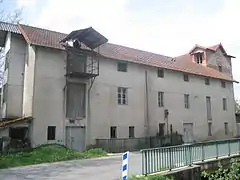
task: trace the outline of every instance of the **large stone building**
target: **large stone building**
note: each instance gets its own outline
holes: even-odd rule
[[[170,57],[109,43],[106,43],[107,39],[91,28],[72,32],[68,35],[61,33],[20,24],[16,25],[4,23],[0,23],[0,46],[5,48],[5,61],[2,106],[2,116],[5,121],[11,118],[26,117],[34,117],[30,124],[22,122],[0,129],[0,136],[14,136],[14,131],[20,132],[22,127],[27,127],[29,136],[33,146],[46,143],[57,142],[78,149],[82,149],[90,144],[94,144],[96,138],[121,138],[155,136],[159,134],[166,134],[170,129],[184,135],[184,142],[199,141],[230,138],[236,135],[236,127],[234,98],[232,70],[231,55],[228,55],[221,44],[210,47],[204,47],[197,45],[184,55],[177,57]]]

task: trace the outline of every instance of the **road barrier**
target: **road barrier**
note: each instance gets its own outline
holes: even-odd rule
[[[168,170],[172,170],[173,168],[177,168],[186,166],[190,166],[195,163],[199,162],[203,162],[207,160],[213,159],[217,159],[220,157],[229,156],[233,155],[240,154],[240,139],[230,139],[232,140],[210,141],[201,143],[197,143],[188,145],[184,145],[165,147],[159,148],[145,149],[141,150],[142,160],[142,174],[145,175],[161,171]]]
[[[129,152],[125,152],[122,156],[122,180],[127,180],[128,178],[128,164]]]

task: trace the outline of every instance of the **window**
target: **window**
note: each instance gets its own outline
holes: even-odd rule
[[[208,122],[208,136],[212,136],[212,123],[210,122]]]
[[[159,77],[163,78],[164,76],[164,70],[162,69],[158,69],[158,77]]]
[[[195,55],[196,61],[198,64],[202,64],[203,60],[203,53],[198,53]]]
[[[48,132],[47,131],[48,135],[47,133],[47,139],[50,140],[55,140],[56,136],[55,138],[56,134],[56,126],[48,126],[48,130],[47,128]]]
[[[221,81],[221,85],[224,89],[226,86],[226,82],[225,81]]]
[[[9,55],[10,51],[9,50],[5,56],[5,63],[4,70],[8,69],[9,65]]]
[[[227,109],[227,99],[225,98],[222,99],[223,106],[223,110],[226,111]]]
[[[189,81],[189,76],[186,74],[185,73],[183,79],[184,77],[184,81]]]
[[[184,94],[184,105],[186,109],[189,109],[189,94]]]
[[[164,92],[158,92],[158,105],[159,107],[163,107],[164,105]]]
[[[164,136],[165,132],[164,133],[165,127],[165,123],[159,123],[159,134],[158,132],[159,136]]]
[[[208,95],[206,98],[207,115],[207,120],[212,120],[211,107],[211,99]]]
[[[117,67],[118,71],[123,72],[127,72],[127,63],[122,62],[118,62],[117,65]]]
[[[9,137],[12,139],[17,139],[22,140],[27,138],[28,134],[28,127],[10,127],[9,130]]]
[[[81,119],[85,117],[86,104],[85,103],[85,86],[87,85],[80,83],[68,83],[67,86],[67,91],[66,114],[67,118],[74,119]]]
[[[225,122],[224,125],[225,135],[228,135],[228,130],[229,132],[228,127],[228,122]]]
[[[219,72],[222,72],[222,66],[220,65],[218,66]]]
[[[115,126],[111,126],[110,129],[110,138],[117,138],[117,127]]]
[[[7,84],[4,84],[3,89],[3,102],[4,104],[7,100],[7,86],[8,88]]]
[[[129,126],[129,138],[134,138],[135,137],[134,132],[134,126]]]
[[[119,87],[118,88],[118,93],[117,91],[118,95],[117,97],[118,99],[118,104],[125,105],[127,104],[127,88]]]
[[[210,81],[209,78],[205,78],[205,85],[210,85]]]

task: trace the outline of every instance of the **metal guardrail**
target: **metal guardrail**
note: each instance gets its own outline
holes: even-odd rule
[[[212,159],[217,159],[220,157],[229,156],[233,155],[240,154],[240,139],[230,139],[232,140],[211,141],[187,145],[183,145],[167,147],[160,148],[146,149],[141,150],[142,160],[142,174],[145,175],[161,171],[169,170],[171,171],[172,169],[186,166],[190,166],[195,163],[202,162]]]

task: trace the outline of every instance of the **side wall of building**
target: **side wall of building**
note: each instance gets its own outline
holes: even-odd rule
[[[3,117],[21,117],[22,113],[23,93],[24,71],[25,53],[26,43],[23,38],[22,36],[14,34],[9,33],[7,37],[6,46],[7,47],[8,47],[10,43],[10,47],[6,55],[8,66],[7,70],[5,71],[4,80],[4,85],[5,83],[7,88],[6,95],[6,103],[3,104]]]

